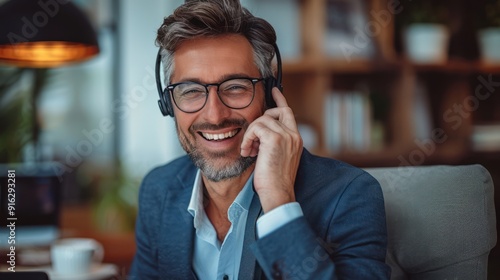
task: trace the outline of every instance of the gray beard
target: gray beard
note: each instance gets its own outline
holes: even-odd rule
[[[175,123],[179,141],[184,150],[185,150],[193,162],[195,166],[199,168],[204,176],[209,180],[214,182],[218,182],[240,176],[245,171],[256,162],[256,157],[240,157],[234,162],[225,165],[219,168],[216,163],[219,159],[224,161],[225,153],[212,153],[209,155],[205,156],[199,151],[197,147],[188,141],[185,136],[180,133],[176,121]],[[226,122],[238,123],[238,121],[228,121]],[[223,123],[218,126],[222,127],[226,124]],[[194,136],[195,132],[189,131]],[[246,124],[240,122],[241,126]]]
[[[218,169],[213,162],[218,160],[216,159],[222,155],[219,155],[208,159],[204,157],[195,149],[188,153],[195,166],[199,168],[204,176],[209,180],[214,182],[218,182],[229,179],[234,178],[239,176],[251,166],[255,163],[257,157],[241,157],[233,163],[226,165]]]

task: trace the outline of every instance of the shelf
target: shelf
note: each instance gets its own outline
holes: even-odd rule
[[[310,58],[312,59],[303,58],[298,59],[288,59],[283,62],[283,70],[284,74],[298,74],[312,72],[322,72],[330,74],[364,74],[385,71],[396,71],[400,69],[401,64],[393,62],[389,62],[373,60],[352,60],[351,62],[341,59],[330,58],[320,59]]]
[[[492,94],[488,101],[481,100],[481,110],[466,111],[467,116],[461,115],[460,106],[472,106],[475,99],[468,99],[474,96],[478,83],[477,76],[500,75],[500,65],[486,64],[477,58],[477,46],[470,40],[467,34],[457,33],[450,43],[450,58],[444,63],[427,63],[421,64],[410,61],[405,56],[404,46],[398,46],[399,39],[395,20],[380,30],[378,35],[372,39],[377,54],[371,59],[353,59],[349,61],[343,57],[330,57],[324,51],[328,22],[324,12],[328,1],[302,1],[301,28],[301,49],[304,56],[283,60],[284,83],[287,89],[287,98],[298,119],[316,129],[318,137],[318,147],[311,152],[324,156],[335,158],[360,167],[393,166],[405,165],[401,160],[415,154],[415,135],[419,129],[443,128],[450,139],[443,143],[432,154],[426,155],[421,164],[461,164],[471,152],[480,159],[483,155],[488,158],[500,157],[500,152],[494,151],[490,157],[485,153],[476,153],[471,151],[471,137],[473,122],[479,120],[499,119],[496,111],[500,110],[497,95]],[[372,93],[371,97],[378,98],[377,103],[370,103],[370,108],[378,113],[378,121],[382,121],[387,138],[393,147],[388,147],[380,151],[357,152],[347,151],[336,153],[327,150],[327,125],[325,109],[330,108],[325,106],[332,91],[348,93],[360,89]],[[382,0],[373,0],[366,14],[385,8],[389,2]],[[425,112],[418,113],[431,127],[416,126],[416,108],[423,111],[424,106]],[[451,10],[457,17],[457,21],[463,20],[469,10],[459,3],[463,10]],[[336,110],[345,110],[346,106],[335,106]],[[417,101],[429,105],[416,107]],[[426,95],[426,101],[419,92],[420,88]],[[500,79],[484,77],[496,82]]]
[[[498,151],[487,151],[489,152],[481,151],[472,151],[467,155],[466,159],[471,162],[485,162],[485,161],[489,162],[493,162],[500,163],[500,150],[496,150]]]
[[[480,73],[487,74],[500,74],[500,64],[487,64],[480,62],[476,62],[475,66],[475,70]]]
[[[475,71],[475,67],[476,63],[463,60],[450,60],[444,64],[418,64],[406,62],[404,63],[408,63],[418,72],[440,72],[448,74],[469,74]]]
[[[320,69],[320,67],[316,60],[312,59],[299,58],[297,59],[288,59],[283,61],[282,65],[283,69],[283,73],[284,75],[289,74],[300,74],[310,72],[318,72]]]
[[[335,74],[343,74],[341,73],[350,74],[358,74],[378,72],[391,71],[397,71],[401,66],[397,63],[393,63],[382,61],[377,61],[357,60],[353,60],[349,62],[345,60],[328,59],[324,61],[324,67],[329,71]]]
[[[467,75],[479,72],[484,73],[500,74],[500,65],[489,65],[476,61],[471,61],[455,59],[443,64],[424,63],[420,64],[406,60],[394,61],[372,60],[366,60],[362,59],[349,61],[342,59],[331,58],[325,57],[324,59],[316,58],[308,58],[286,59],[283,63],[284,74],[292,74],[312,72],[326,72],[334,74],[358,74],[389,71],[399,71],[405,68],[409,68],[419,73],[430,73],[459,74]]]

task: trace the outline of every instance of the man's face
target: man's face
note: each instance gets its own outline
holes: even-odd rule
[[[231,109],[224,105],[218,97],[215,86],[209,87],[208,99],[203,109],[194,113],[185,113],[181,111],[174,105],[175,118],[178,136],[182,146],[202,172],[209,180],[217,181],[238,176],[255,162],[255,158],[241,158],[240,153],[240,147],[245,131],[250,123],[264,113],[264,87],[262,82],[257,82],[255,86],[255,98],[249,106],[243,109]],[[213,38],[200,38],[184,42],[179,46],[174,55],[174,70],[170,83],[176,83],[188,81],[196,81],[204,84],[221,82],[232,76],[260,78],[260,74],[254,62],[253,50],[247,39],[240,35],[227,35]]]

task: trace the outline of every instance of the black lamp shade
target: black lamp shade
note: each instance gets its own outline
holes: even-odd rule
[[[0,62],[21,67],[40,68],[57,67],[69,63],[85,60],[96,55],[99,51],[96,33],[88,19],[80,9],[68,0],[11,0],[0,7]]]

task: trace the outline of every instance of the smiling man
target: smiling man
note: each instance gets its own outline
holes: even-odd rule
[[[206,0],[202,1],[187,1],[166,18],[158,31],[157,43],[160,47],[167,87],[161,94],[160,107],[163,113],[174,117],[180,143],[188,155],[153,170],[145,178],[140,189],[138,218],[136,228],[137,251],[130,274],[133,279],[388,279],[390,270],[385,263],[386,245],[386,231],[383,199],[379,184],[367,173],[339,161],[313,156],[303,148],[293,113],[279,89],[272,87],[276,35],[271,25],[242,8],[238,0]]]

